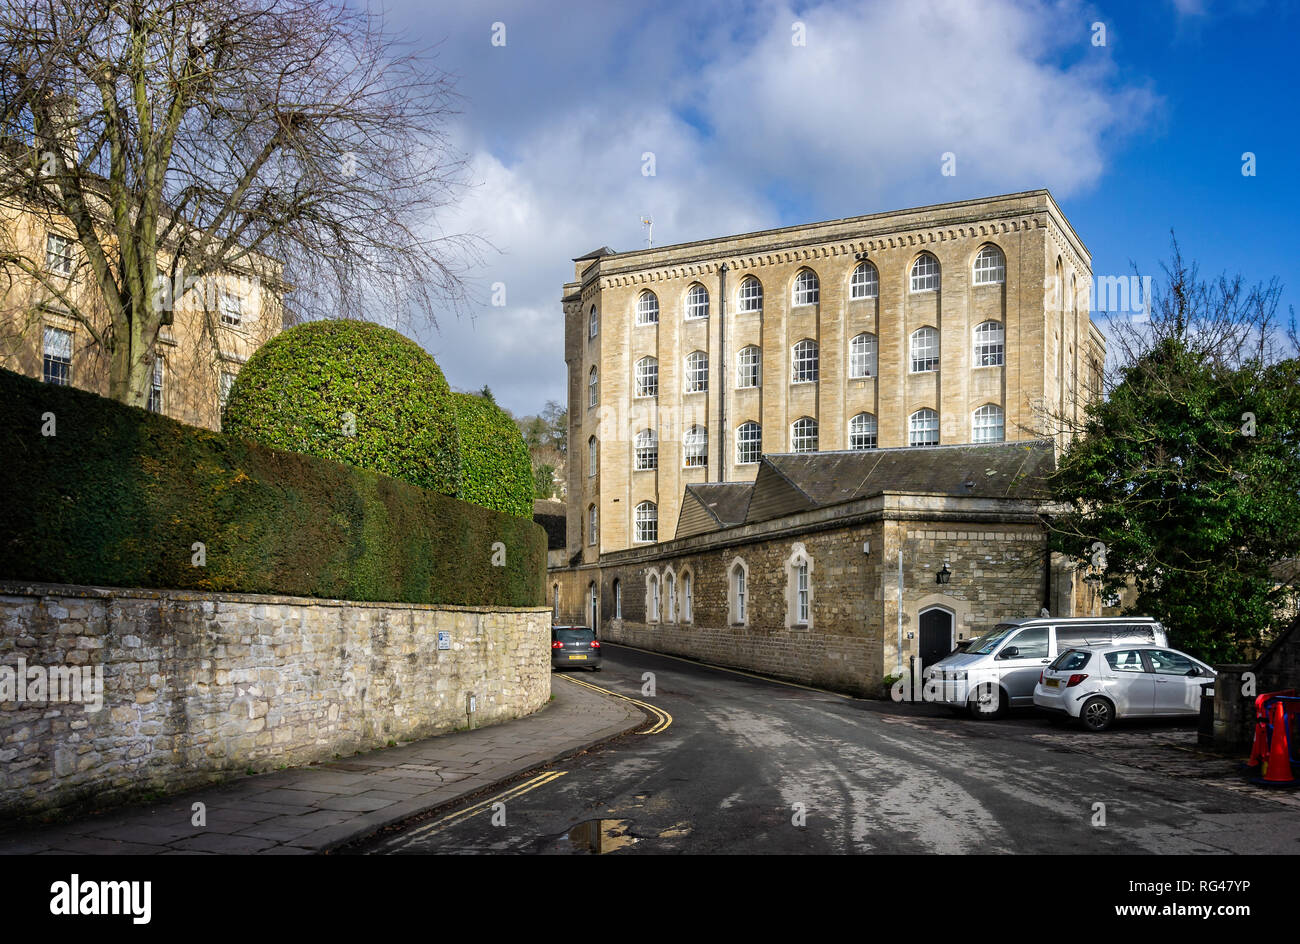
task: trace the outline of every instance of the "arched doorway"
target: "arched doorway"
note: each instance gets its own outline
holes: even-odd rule
[[[596,583],[594,581],[589,584],[589,599],[590,627],[594,633],[598,633],[599,621],[599,601]]]
[[[955,646],[955,616],[950,610],[940,607],[932,607],[923,611],[919,616],[919,639],[918,656],[925,667],[933,665],[953,650]]]

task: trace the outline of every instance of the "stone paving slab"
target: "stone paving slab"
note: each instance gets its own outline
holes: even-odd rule
[[[552,702],[532,716],[476,730],[449,734],[324,764],[253,776],[173,796],[151,804],[116,810],[72,822],[0,831],[0,854],[313,854],[368,836],[383,827],[476,792],[636,728],[646,717],[630,703],[563,681],[555,681]],[[205,803],[207,826],[192,826],[192,804]]]

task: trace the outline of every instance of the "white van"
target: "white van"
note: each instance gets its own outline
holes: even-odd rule
[[[934,665],[926,668],[923,675],[925,699],[970,711],[972,715],[985,718],[1001,717],[1009,707],[1033,706],[1033,693],[1041,673],[1061,652],[1074,647],[1095,647],[1131,642],[1168,646],[1164,625],[1150,617],[1080,618],[1041,617],[1000,623],[989,633],[973,641],[964,651],[950,653]]]

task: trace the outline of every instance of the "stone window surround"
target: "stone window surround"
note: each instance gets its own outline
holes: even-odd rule
[[[678,623],[677,590],[677,577],[671,564],[665,567],[662,579],[663,595],[663,622],[670,623]]]
[[[660,585],[658,572],[653,568],[648,568],[646,574],[645,599],[645,622],[649,624],[660,622]]]
[[[728,624],[732,626],[746,626],[748,622],[750,595],[749,586],[748,567],[742,557],[736,556],[727,568],[728,582]],[[743,575],[745,612],[742,614],[738,613],[740,602],[737,597],[737,582],[735,578],[737,571]]]
[[[695,580],[695,575],[692,567],[688,564],[681,567],[678,579],[680,590],[680,603],[677,614],[679,624],[688,625],[692,624],[694,620],[694,613],[693,596]]]
[[[814,584],[813,580],[814,568],[814,559],[807,553],[806,545],[802,542],[793,542],[791,554],[783,564],[787,579],[785,628],[793,630],[812,630],[814,622]],[[806,565],[808,578],[807,594],[808,598],[808,619],[801,623],[798,618],[798,576],[801,564]]]

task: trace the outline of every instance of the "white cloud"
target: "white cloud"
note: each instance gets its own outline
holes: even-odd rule
[[[443,231],[480,233],[497,247],[475,273],[476,290],[485,301],[493,281],[507,284],[508,307],[479,306],[476,320],[443,320],[441,333],[421,336],[458,388],[492,386],[500,402],[517,412],[536,412],[547,399],[566,398],[560,287],[573,276],[571,258],[603,244],[624,250],[643,245],[642,214],[654,216],[656,245],[779,225],[1046,186],[1062,197],[1096,186],[1118,141],[1158,111],[1159,101],[1147,88],[1117,86],[1107,48],[1092,47],[1088,10],[1073,2],[1045,4],[1019,0],[884,0],[867,4],[821,3],[795,13],[783,2],[763,2],[733,16],[694,5],[579,4],[561,14],[529,4],[487,16],[460,10],[425,26],[414,11],[396,14],[413,29],[447,31],[439,64],[459,74],[458,88],[467,98],[453,137],[470,156],[474,190],[438,224]],[[487,41],[492,18],[507,23],[508,46],[493,50]],[[940,176],[940,156],[948,150],[956,154],[957,177]],[[656,153],[657,177],[641,177],[642,152]],[[791,46],[791,23],[806,23],[807,46]]]

